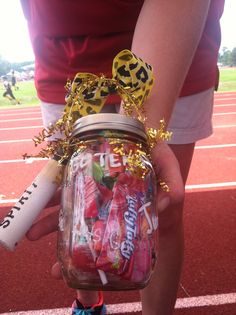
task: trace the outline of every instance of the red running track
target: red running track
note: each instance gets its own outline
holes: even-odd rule
[[[184,215],[186,242],[185,261],[175,315],[196,314],[203,315],[236,315],[236,282],[235,278],[236,264],[236,189],[236,93],[216,93],[213,123],[214,121],[214,135],[207,139],[199,142],[196,148],[192,166],[188,181]],[[55,260],[56,235],[52,234],[35,243],[24,239],[12,254],[0,246],[0,265],[1,279],[0,302],[0,313],[25,311],[30,310],[41,310],[39,314],[44,314],[44,309],[49,309],[69,307],[74,298],[74,291],[66,287],[63,281],[54,280],[50,274],[50,268]],[[19,108],[14,108],[0,111],[0,194],[2,199],[0,205],[0,218],[4,217],[13,204],[11,199],[17,199],[32,181],[46,161],[39,161],[26,164],[22,159],[22,154],[36,152],[31,139],[41,128],[42,123],[39,108]],[[124,308],[120,307],[120,314],[142,314],[133,311],[135,303],[139,301],[138,291],[128,292],[105,293],[106,303],[115,306],[120,303],[126,303]],[[197,297],[197,302],[192,301],[191,297]],[[202,306],[196,306],[201,300]],[[35,128],[27,128],[32,126],[39,126]],[[130,302],[133,308],[129,309]],[[28,120],[32,116],[34,120]],[[209,295],[211,303],[208,302]]]

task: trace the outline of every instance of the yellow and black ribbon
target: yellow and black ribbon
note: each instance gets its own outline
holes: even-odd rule
[[[89,73],[77,73],[72,83],[68,82],[66,87],[68,91],[68,94],[66,100],[65,114],[73,117],[74,120],[86,115],[99,113],[105,104],[108,97],[112,94],[117,93],[122,100],[125,111],[130,115],[135,110],[137,115],[142,108],[142,106],[149,94],[153,85],[153,74],[152,67],[139,58],[129,50],[122,50],[114,59],[112,69],[112,78],[110,79],[103,76],[104,75],[99,76]]]
[[[87,115],[99,113],[105,104],[109,96],[115,93],[119,95],[121,99],[123,108],[126,115],[135,117],[144,124],[146,119],[144,109],[144,104],[151,91],[154,81],[153,72],[152,67],[129,50],[123,50],[113,59],[112,74],[112,78],[108,78],[103,75],[99,76],[89,73],[77,73],[73,81],[68,81],[66,85],[67,94],[65,99],[66,103],[63,116],[57,121],[55,125],[43,130],[38,136],[33,139],[36,146],[54,134],[59,131],[64,134],[64,138],[60,139],[48,144],[46,148],[42,149],[38,156],[45,157],[51,157],[59,152],[63,152],[61,160],[68,159],[73,151],[73,142],[70,137],[75,121],[79,118]],[[146,128],[148,143],[150,149],[154,147],[158,139],[168,139],[171,135],[165,129],[164,121],[161,121],[161,126],[159,130],[152,128]]]

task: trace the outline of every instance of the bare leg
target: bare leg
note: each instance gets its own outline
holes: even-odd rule
[[[77,299],[85,306],[92,306],[97,303],[99,298],[98,293],[97,291],[77,290]]]
[[[7,94],[8,95],[3,96],[6,98],[11,101],[14,99],[12,98]]]
[[[159,246],[159,255],[156,269],[149,285],[145,289],[141,291],[141,295],[143,314],[146,315],[171,315],[173,312],[177,294],[180,278],[183,260],[184,243],[183,228],[183,203],[173,206],[171,206],[159,215],[159,238],[158,242]],[[192,159],[195,144],[177,145],[170,145],[170,146],[179,162],[182,176],[184,183],[186,182]]]

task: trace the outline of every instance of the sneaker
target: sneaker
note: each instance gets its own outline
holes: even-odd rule
[[[105,303],[104,305],[103,300],[103,296],[101,292],[99,292],[99,299],[98,303],[90,307],[86,307],[77,299],[73,302],[72,307],[72,315],[107,315]]]

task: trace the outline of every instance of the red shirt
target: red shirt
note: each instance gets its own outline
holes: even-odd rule
[[[38,96],[42,101],[63,104],[66,92],[64,87],[68,78],[72,79],[77,72],[88,72],[105,75],[111,77],[112,62],[117,53],[124,49],[130,49],[134,30],[139,13],[144,0],[88,0],[84,1],[74,0],[21,0],[23,9],[28,22],[30,36],[35,56],[35,80]],[[223,10],[224,0],[212,0],[206,25],[192,65],[184,85],[181,95],[190,95],[209,88],[215,86],[217,81],[217,61],[220,42],[220,31],[219,20]],[[110,102],[117,102],[116,96]]]
[[[204,30],[193,60],[193,61],[186,78],[181,92],[181,96],[189,95],[203,91],[212,87],[215,87],[216,90],[218,86],[219,77],[219,73],[217,65],[218,55],[221,40],[220,19],[222,15],[224,6],[224,0],[212,0],[210,6],[208,15]]]

